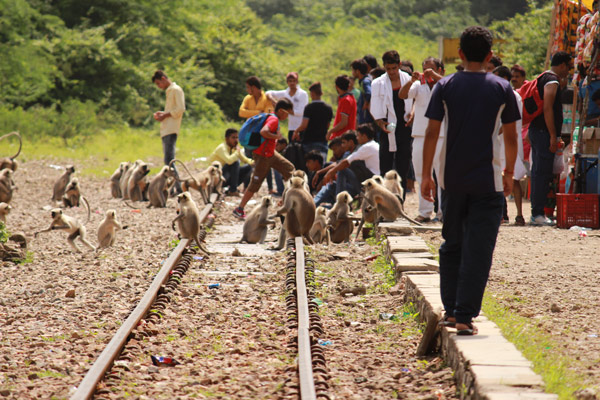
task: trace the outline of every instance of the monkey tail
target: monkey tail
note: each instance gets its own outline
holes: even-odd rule
[[[169,163],[169,167],[172,168],[173,164],[176,162],[177,162],[183,167],[190,177],[195,183],[198,188],[200,185],[196,178],[192,174],[184,163],[178,159],[174,159]],[[181,181],[176,175],[175,178],[177,181],[181,183]]]
[[[133,209],[139,209],[139,208],[132,206],[127,200],[123,200],[124,204],[130,208]]]
[[[88,200],[83,196],[80,196],[82,200],[82,201],[85,205],[87,210],[87,219],[85,223],[83,224],[85,225],[90,221],[91,213],[91,212]]]
[[[13,160],[20,154],[22,147],[22,140],[21,136],[18,131],[14,131],[0,137],[0,141],[11,136],[17,136],[19,139],[19,148],[17,152],[14,156],[10,157],[8,157],[12,160]]]

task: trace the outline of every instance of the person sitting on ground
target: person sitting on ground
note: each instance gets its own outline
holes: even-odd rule
[[[243,183],[245,191],[248,186],[252,169],[253,161],[244,155],[243,149],[238,146],[238,130],[230,128],[225,131],[225,141],[216,147],[209,157],[209,162],[218,161],[222,164],[223,176],[225,180],[224,187],[228,188],[226,195],[235,196],[239,194],[238,189],[239,183]],[[240,166],[241,162],[247,165]]]
[[[336,138],[329,142],[329,149],[331,149],[332,153],[332,155],[330,159],[331,162],[336,162],[341,160],[345,152],[345,150],[342,144],[342,141],[343,135],[342,138]]]
[[[252,152],[255,162],[255,166],[250,183],[241,200],[238,207],[233,212],[234,216],[244,220],[246,215],[244,209],[245,206],[248,202],[259,189],[268,171],[272,168],[280,172],[286,181],[290,178],[291,174],[294,169],[293,164],[287,160],[281,155],[275,151],[277,141],[283,137],[279,128],[279,122],[287,119],[288,113],[293,110],[293,104],[287,99],[282,99],[277,102],[275,106],[275,116],[269,115],[266,119],[259,134],[265,139],[259,147]]]
[[[318,151],[314,150],[305,155],[305,159],[306,167],[308,171],[308,180],[311,191],[311,195],[318,191],[322,186],[321,181],[324,175],[317,175],[317,172],[330,164],[324,165],[324,160],[321,154]],[[318,179],[313,180],[314,176]]]
[[[345,159],[338,163],[336,163],[328,170],[323,179],[324,184],[336,180],[336,195],[346,190],[353,197],[357,196],[361,190],[361,183],[365,180],[380,173],[379,164],[379,144],[374,141],[375,132],[372,124],[360,124],[357,129],[357,139],[360,146],[357,151],[351,154]]]
[[[316,182],[319,181],[321,186],[315,196],[315,204],[317,205],[334,204],[336,197],[336,183],[335,181],[324,184],[322,178],[331,168],[335,167],[336,163],[346,158],[356,150],[358,146],[358,141],[355,131],[350,131],[345,133],[342,137],[332,140],[330,144],[336,142],[334,141],[339,140],[341,144],[340,149],[334,144],[333,151],[337,158],[331,163],[315,173],[312,179],[313,186],[317,187]],[[341,156],[339,153],[341,150]]]

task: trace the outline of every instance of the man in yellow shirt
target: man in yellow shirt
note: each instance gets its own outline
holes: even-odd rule
[[[230,128],[225,131],[225,142],[216,147],[209,157],[209,162],[217,161],[221,162],[223,169],[223,176],[226,180],[224,186],[228,187],[226,195],[238,196],[238,184],[243,182],[245,190],[249,184],[253,161],[244,155],[243,150],[238,145],[238,130]],[[240,161],[247,165],[240,166]]]
[[[273,104],[269,101],[261,87],[261,83],[258,77],[252,76],[246,80],[246,88],[248,95],[244,98],[239,110],[239,116],[246,119],[264,112],[265,113],[273,113]]]
[[[164,111],[156,111],[153,116],[155,120],[160,122],[160,132],[163,148],[164,162],[167,166],[175,157],[175,146],[178,134],[180,130],[183,113],[185,112],[185,99],[183,90],[176,83],[171,81],[163,71],[157,70],[152,77],[152,81],[159,89],[165,90],[166,98]],[[180,194],[182,190],[178,180],[177,179],[175,191]],[[177,174],[176,168],[175,173]]]

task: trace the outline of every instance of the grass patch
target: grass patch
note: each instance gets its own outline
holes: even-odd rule
[[[546,385],[546,392],[558,394],[559,399],[572,399],[574,391],[586,387],[585,380],[572,369],[576,361],[565,355],[561,350],[563,346],[546,333],[532,324],[530,319],[512,313],[486,292],[482,308],[487,317],[498,325],[506,339],[513,343],[522,354],[533,363],[533,370],[542,376]]]
[[[74,140],[69,147],[64,146],[62,139],[57,137],[47,137],[34,141],[30,141],[24,138],[23,148],[20,161],[50,158],[61,164],[65,160],[71,160],[78,163],[78,173],[103,177],[109,177],[122,161],[133,161],[141,159],[155,165],[150,174],[157,172],[163,165],[162,143],[158,129],[138,129],[125,127],[107,129],[86,139]],[[184,127],[179,135],[176,148],[176,157],[185,162],[202,157],[208,157],[215,147],[223,141],[225,129],[236,124],[223,123],[212,126],[201,125]]]

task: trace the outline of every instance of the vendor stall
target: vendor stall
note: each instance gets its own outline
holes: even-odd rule
[[[565,154],[567,168],[563,173],[565,194],[556,194],[557,209],[557,223],[559,227],[568,227],[572,225],[586,226],[596,228],[600,227],[599,214],[600,203],[599,199],[600,179],[598,172],[598,163],[600,144],[600,16],[595,0],[557,0],[554,5],[547,59],[557,51],[565,51],[573,55],[575,68],[572,81],[569,86],[572,90],[573,96],[563,100],[563,137],[568,145]],[[591,100],[597,90],[598,94],[596,101]]]

